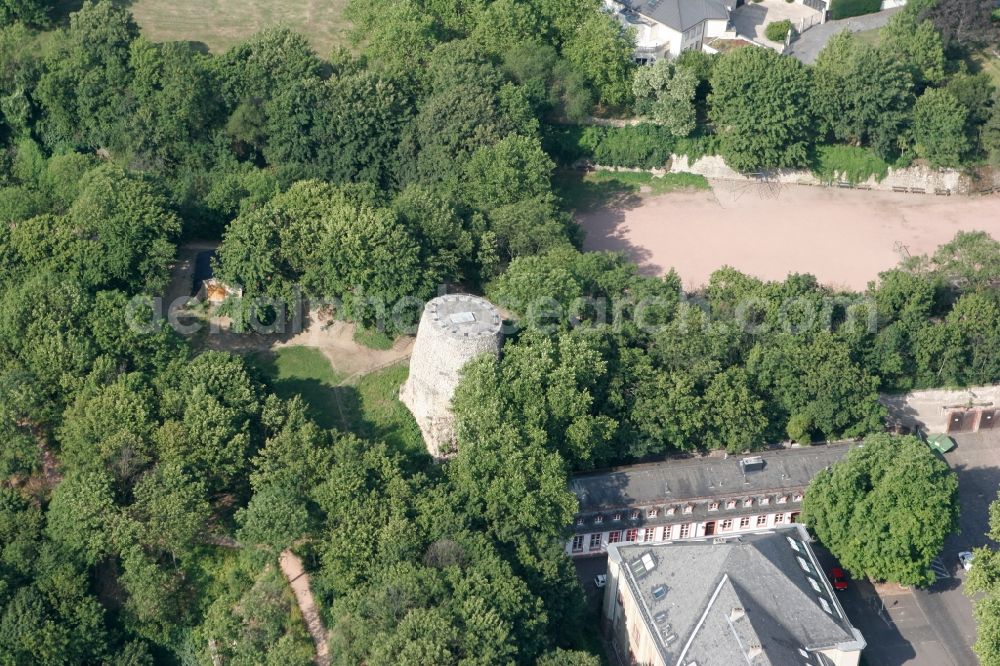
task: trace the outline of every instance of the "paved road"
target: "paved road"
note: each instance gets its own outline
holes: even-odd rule
[[[819,53],[832,36],[846,30],[850,32],[861,32],[883,27],[898,8],[861,16],[835,21],[828,21],[824,24],[815,26],[805,31],[793,42],[785,53],[797,59],[806,64],[813,64]]]
[[[959,446],[945,457],[958,476],[960,507],[960,533],[948,536],[940,560],[950,577],[941,579],[926,590],[915,590],[914,597],[948,647],[956,666],[978,663],[971,649],[976,636],[972,601],[960,586],[966,574],[957,563],[957,552],[989,544],[985,533],[988,528],[989,504],[996,499],[1000,481],[1000,430],[954,436]]]

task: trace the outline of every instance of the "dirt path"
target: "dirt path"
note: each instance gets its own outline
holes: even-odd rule
[[[301,561],[291,550],[285,550],[280,554],[279,563],[282,571],[289,582],[309,631],[316,646],[316,652],[315,663],[319,666],[329,666],[330,659],[327,633],[311,593],[309,577],[305,571]]]
[[[786,185],[774,196],[753,186],[715,181],[711,192],[682,192],[644,199],[631,206],[604,209],[577,216],[586,233],[585,249],[625,251],[645,274],[661,275],[673,267],[679,272],[685,288],[692,290],[706,284],[712,272],[726,264],[768,280],[782,280],[791,272],[811,273],[828,286],[861,290],[881,272],[893,267],[907,254],[924,254],[951,240],[958,230],[983,230],[1000,240],[1000,197],[943,197]]]

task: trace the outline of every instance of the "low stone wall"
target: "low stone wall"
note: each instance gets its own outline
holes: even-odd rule
[[[952,169],[934,169],[918,166],[898,169],[890,168],[886,177],[879,182],[874,176],[862,183],[854,184],[855,188],[888,191],[922,191],[929,194],[946,191],[950,193],[963,194],[969,193],[971,189],[970,179],[959,171]],[[669,172],[685,172],[698,174],[710,179],[738,180],[749,181],[753,180],[727,166],[721,156],[715,155],[705,156],[693,161],[685,155],[672,155]],[[785,184],[820,185],[828,185],[809,170],[778,170],[770,174],[771,180]]]
[[[939,389],[916,391],[901,395],[880,394],[880,402],[888,409],[888,422],[913,428],[921,428],[933,433],[946,432],[949,424],[949,415],[953,412],[984,410],[990,411],[1000,407],[1000,386],[992,385],[953,390]]]

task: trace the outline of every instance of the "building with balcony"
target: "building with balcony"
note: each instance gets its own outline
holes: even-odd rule
[[[732,666],[739,663],[754,666],[857,666],[866,643],[860,632],[852,626],[809,545],[807,531],[800,525],[746,536],[654,545],[612,545],[608,551],[608,576],[602,612],[602,627],[621,663],[660,666]]]
[[[621,467],[578,475],[571,479],[570,490],[577,496],[579,508],[565,551],[573,557],[604,554],[613,544],[647,544],[728,536],[773,529],[796,522],[807,486],[815,475],[841,459],[854,444],[830,444],[797,448],[779,449],[743,456],[703,456]]]
[[[707,42],[726,33],[729,27],[731,7],[723,0],[604,0],[605,9],[614,15],[627,28],[634,32],[636,39],[635,60],[641,64],[647,64],[664,57],[676,57],[684,50],[701,48]]]

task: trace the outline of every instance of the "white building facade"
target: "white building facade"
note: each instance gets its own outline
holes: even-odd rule
[[[632,30],[636,39],[635,60],[641,64],[648,64],[664,57],[678,57],[682,51],[692,49],[701,50],[705,43],[725,34],[729,28],[731,8],[722,0],[641,0],[620,2],[616,0],[604,0],[604,8],[614,16],[628,29]]]
[[[772,529],[797,523],[806,488],[813,476],[843,457],[852,445],[840,444],[768,451],[754,456],[704,457],[674,460],[619,468],[574,477],[570,485],[579,502],[579,511],[574,520],[573,533],[566,545],[566,553],[572,557],[602,555],[612,544],[657,543],[723,537]]]

